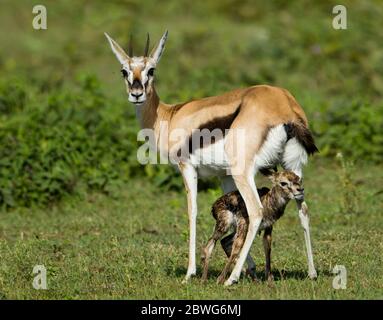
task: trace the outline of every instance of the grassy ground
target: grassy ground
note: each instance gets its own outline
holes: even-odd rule
[[[72,199],[59,206],[43,210],[17,210],[2,214],[0,225],[0,297],[10,299],[80,298],[149,299],[239,299],[354,299],[383,298],[382,241],[382,195],[377,188],[382,185],[383,177],[380,167],[364,167],[356,173],[354,183],[360,198],[359,213],[351,214],[340,213],[341,193],[340,170],[337,165],[322,160],[311,162],[306,171],[306,183],[307,197],[310,209],[315,262],[320,276],[315,282],[306,278],[307,270],[302,229],[293,204],[289,205],[287,213],[275,228],[273,248],[273,271],[276,283],[270,288],[265,281],[255,284],[244,278],[237,285],[227,289],[215,284],[215,280],[224,265],[224,252],[217,247],[212,260],[210,277],[207,284],[201,284],[199,267],[197,277],[187,285],[181,285],[187,264],[187,228],[186,201],[183,194],[168,192],[164,193],[144,181],[132,180],[116,199],[99,194],[88,195],[85,199]],[[218,195],[216,191],[209,191],[201,194],[199,201],[200,209],[198,224],[198,250],[200,250],[209,236],[214,224],[209,212],[211,204]],[[32,286],[32,269],[35,264],[43,264],[47,267],[48,290],[35,290]],[[348,274],[347,290],[335,290],[331,287],[334,275],[330,272],[336,264],[345,265]],[[252,251],[258,265],[259,277],[263,276],[262,270],[264,265],[261,242],[258,237],[253,246]],[[261,179],[260,184],[265,185],[266,181]]]

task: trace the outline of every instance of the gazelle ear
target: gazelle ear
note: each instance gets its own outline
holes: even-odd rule
[[[121,64],[122,64],[126,63],[129,59],[129,57],[119,45],[106,33],[104,33],[109,42],[110,45],[113,52],[117,58],[120,63]]]
[[[161,38],[158,44],[152,51],[150,55],[155,61],[156,63],[157,64],[164,50],[166,40],[167,40],[168,33],[167,29]]]

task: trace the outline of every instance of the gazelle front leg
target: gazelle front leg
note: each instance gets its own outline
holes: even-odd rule
[[[306,247],[308,263],[308,274],[311,279],[313,279],[317,278],[317,273],[315,269],[313,258],[311,243],[310,233],[309,222],[308,208],[305,202],[306,201],[302,201],[296,200],[299,213],[299,217],[301,222],[301,224],[304,230],[304,235]]]
[[[180,163],[179,167],[182,174],[187,194],[188,207],[189,229],[189,260],[187,272],[185,277],[182,283],[186,283],[190,278],[192,276],[196,274],[196,230],[197,208],[197,193],[198,177],[196,169],[192,166],[190,164]]]
[[[239,277],[244,264],[262,220],[262,206],[255,184],[253,175],[245,176],[240,175],[234,178],[239,191],[245,203],[248,214],[249,220],[249,224],[247,234],[242,248],[239,255],[238,259],[232,272],[227,281],[226,279],[225,286],[233,285],[231,284],[238,282]]]

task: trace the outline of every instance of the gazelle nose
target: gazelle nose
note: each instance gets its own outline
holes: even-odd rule
[[[131,95],[137,99],[143,95],[143,91],[142,93],[131,93]]]

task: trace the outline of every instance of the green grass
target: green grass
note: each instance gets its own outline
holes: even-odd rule
[[[0,297],[4,299],[221,299],[352,299],[383,298],[382,241],[382,193],[377,193],[381,187],[383,178],[381,168],[363,166],[356,173],[354,182],[361,200],[360,212],[352,215],[340,212],[341,191],[340,170],[337,165],[322,161],[312,161],[306,170],[305,184],[310,211],[315,263],[319,274],[318,280],[314,281],[308,280],[303,235],[294,205],[290,204],[286,214],[275,227],[272,257],[272,267],[275,279],[274,286],[269,287],[265,281],[255,284],[246,279],[241,279],[237,285],[227,288],[217,285],[215,281],[225,262],[223,250],[217,247],[213,255],[208,284],[201,283],[199,265],[197,277],[185,286],[181,284],[187,265],[187,225],[186,200],[183,194],[162,191],[144,181],[132,180],[115,199],[99,194],[89,194],[83,199],[71,199],[58,206],[45,209],[18,210],[2,213],[0,224]],[[208,238],[215,222],[210,215],[210,206],[218,195],[217,190],[200,193],[198,227],[198,254]],[[32,269],[35,264],[43,264],[47,267],[48,290],[38,290],[32,288]],[[335,290],[331,287],[334,275],[330,272],[336,264],[346,266],[348,274],[347,290]],[[259,277],[263,277],[264,258],[260,239],[257,237],[252,249],[258,267]],[[264,185],[268,182],[261,178],[258,185]]]

